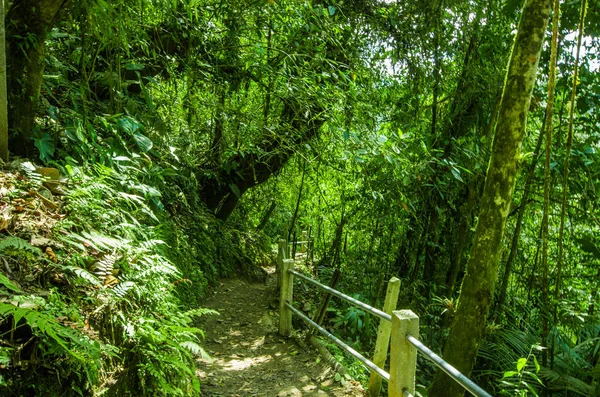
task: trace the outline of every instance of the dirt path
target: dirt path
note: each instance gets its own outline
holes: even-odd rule
[[[351,380],[344,386],[334,380],[335,373],[321,361],[317,353],[309,347],[304,349],[295,344],[293,340],[280,337],[277,333],[278,316],[275,308],[275,283],[274,270],[269,268],[269,276],[266,284],[250,283],[241,279],[225,279],[215,293],[202,306],[220,311],[220,316],[205,316],[199,326],[206,331],[204,346],[215,361],[199,360],[197,373],[201,381],[202,396],[218,397],[253,396],[267,397],[292,396],[317,396],[356,397],[365,395],[359,383]]]

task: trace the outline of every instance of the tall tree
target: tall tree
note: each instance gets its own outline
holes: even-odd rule
[[[555,301],[558,300],[562,279],[564,244],[563,244],[568,187],[569,167],[569,162],[573,140],[573,125],[574,111],[576,107],[577,99],[577,90],[579,70],[579,61],[583,35],[584,31],[587,8],[587,0],[583,0],[581,4],[580,18],[573,77],[571,95],[571,103],[569,113],[569,123],[563,171],[563,180],[561,206],[561,212],[559,232],[558,245],[559,250],[558,254],[556,282],[554,294]]]
[[[542,227],[542,317],[542,346],[547,346],[547,340],[549,331],[548,316],[550,304],[548,300],[548,293],[549,289],[548,280],[548,246],[550,191],[550,166],[552,134],[552,121],[554,110],[554,91],[556,76],[556,68],[559,14],[560,16],[559,0],[554,0],[553,30],[549,70],[548,91],[548,100],[546,109],[545,128],[545,157],[544,180],[544,197]],[[542,364],[547,367],[547,350],[542,351]]]
[[[507,73],[492,152],[481,202],[481,208],[470,257],[467,266],[467,272],[463,280],[459,303],[450,333],[445,345],[444,358],[463,373],[468,374],[473,368],[485,326],[485,322],[492,300],[502,239],[514,189],[519,159],[533,87],[536,79],[539,60],[544,36],[551,8],[552,0],[527,0],[524,6]],[[461,386],[438,370],[430,391],[429,396],[461,396],[464,391]]]
[[[25,155],[29,145],[28,140],[32,135],[39,97],[43,78],[45,50],[45,37],[54,24],[61,9],[67,4],[69,0],[15,0],[9,10],[6,19],[7,23],[6,30],[7,71],[8,81],[8,104],[9,128],[14,135],[11,145],[11,151],[16,154]]]
[[[0,158],[4,161],[8,161],[8,119],[7,110],[6,63],[5,29],[5,9],[4,0],[0,0],[0,81]]]

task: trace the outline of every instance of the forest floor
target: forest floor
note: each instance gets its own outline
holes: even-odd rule
[[[357,381],[348,381],[343,385],[334,379],[335,373],[318,355],[311,347],[302,348],[291,339],[280,337],[277,332],[278,319],[276,297],[276,279],[273,268],[268,268],[267,283],[253,283],[238,278],[224,279],[213,295],[204,302],[203,307],[217,310],[221,315],[204,316],[199,326],[205,330],[205,340],[203,346],[213,359],[199,359],[197,373],[201,382],[202,397],[251,397],[316,396],[353,397],[364,396],[364,391]]]

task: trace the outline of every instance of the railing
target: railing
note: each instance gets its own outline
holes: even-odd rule
[[[306,253],[308,257],[312,256],[314,247],[314,239],[307,237],[307,232],[302,230],[302,239],[297,241],[291,241],[287,242],[285,249],[286,249],[286,257],[291,258],[295,257],[297,247],[300,246],[300,253]]]
[[[411,310],[395,310],[401,281],[394,277],[389,281],[383,311],[375,308],[316,281],[294,270],[294,261],[285,257],[284,243],[280,243],[279,252],[280,317],[279,324],[279,333],[284,336],[289,336],[292,331],[292,314],[295,314],[326,337],[360,361],[372,370],[367,393],[372,397],[379,396],[382,379],[388,381],[388,397],[414,396],[417,350],[421,353],[473,395],[479,397],[490,397],[492,396],[433,352],[419,341],[419,318]],[[295,276],[368,312],[381,319],[379,326],[373,361],[368,359],[336,337],[293,306],[293,283]],[[389,374],[384,369],[390,340],[391,344]]]

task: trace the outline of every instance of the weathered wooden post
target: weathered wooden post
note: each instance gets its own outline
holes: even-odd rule
[[[378,367],[383,368],[386,362],[389,345],[390,336],[392,327],[392,323],[381,318],[379,325],[373,361]],[[397,278],[393,277],[388,283],[386,295],[383,310],[386,313],[391,315],[396,308],[401,281]],[[368,388],[368,395],[371,397],[375,397],[379,396],[382,382],[382,378],[375,372],[371,372]]]
[[[403,397],[404,390],[414,395],[415,391],[415,381],[417,350],[413,345],[409,343],[405,336],[410,335],[417,339],[419,335],[419,318],[410,310],[393,311],[392,318],[391,345],[390,366],[389,397]]]
[[[290,336],[292,329],[292,312],[286,307],[285,303],[293,304],[293,275],[287,271],[294,268],[294,261],[290,259],[284,259],[282,265],[281,272],[280,305],[279,334],[283,336]]]
[[[277,280],[277,287],[281,289],[281,274],[282,264],[284,259],[287,259],[286,252],[287,241],[286,240],[282,238],[283,239],[279,239],[278,243],[277,260],[276,264]]]
[[[307,242],[307,233],[306,231],[302,231],[302,239],[301,248],[301,252],[304,253],[306,252]]]

